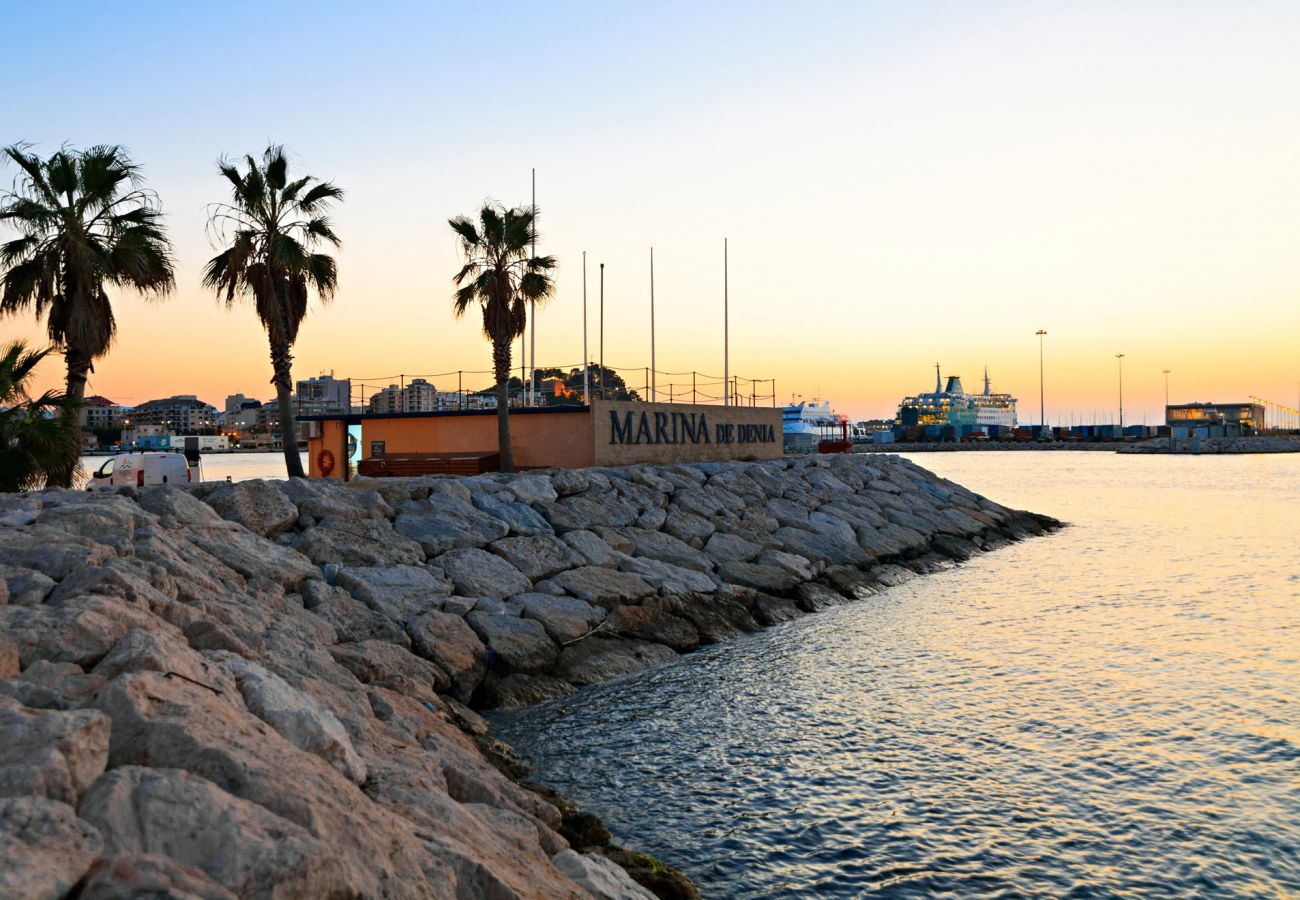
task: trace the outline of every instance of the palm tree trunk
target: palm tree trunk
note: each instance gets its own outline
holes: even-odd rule
[[[47,484],[51,486],[70,488],[80,466],[79,412],[84,400],[87,378],[92,365],[84,354],[68,348],[65,352],[67,367],[67,379],[66,394],[69,404],[63,415],[69,418],[65,425],[76,437],[70,435],[66,441],[64,455],[60,465],[48,471]]]
[[[515,472],[509,428],[509,397],[508,386],[511,364],[511,347],[509,339],[496,338],[493,342],[493,355],[496,378],[498,437],[501,472]]]
[[[282,342],[271,340],[271,359],[274,373],[273,382],[276,388],[283,448],[288,478],[305,477],[298,447],[298,429],[292,401],[291,358],[288,346]]]

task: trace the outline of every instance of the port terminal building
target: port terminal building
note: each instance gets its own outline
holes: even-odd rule
[[[1266,426],[1266,411],[1263,404],[1253,401],[1225,403],[1192,403],[1166,406],[1166,423],[1173,438],[1199,437],[1203,438],[1247,436],[1262,431]]]

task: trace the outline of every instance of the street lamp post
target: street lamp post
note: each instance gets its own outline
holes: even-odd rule
[[[1165,389],[1166,411],[1166,420],[1168,420],[1169,394],[1169,377],[1171,369],[1164,369],[1163,373],[1165,380]]]
[[[1123,434],[1123,403],[1122,380],[1122,360],[1126,354],[1117,352],[1116,356],[1118,363],[1119,409],[1119,421],[1120,437],[1122,440]]]
[[[1043,338],[1048,334],[1046,330],[1039,329],[1036,334],[1040,339],[1040,426],[1045,425],[1044,377],[1043,356]]]

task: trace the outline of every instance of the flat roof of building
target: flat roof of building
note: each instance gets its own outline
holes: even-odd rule
[[[498,411],[495,407],[483,409],[446,410],[411,412],[377,413],[341,413],[303,414],[296,417],[299,421],[344,421],[350,424],[356,424],[368,420],[446,418],[473,416],[496,416]],[[566,404],[553,406],[510,408],[510,416],[563,413],[590,413],[590,407],[583,404]]]

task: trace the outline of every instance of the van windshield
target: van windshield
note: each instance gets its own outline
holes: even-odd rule
[[[114,458],[109,458],[95,474],[95,477],[100,478],[108,478],[112,476],[115,460]]]

